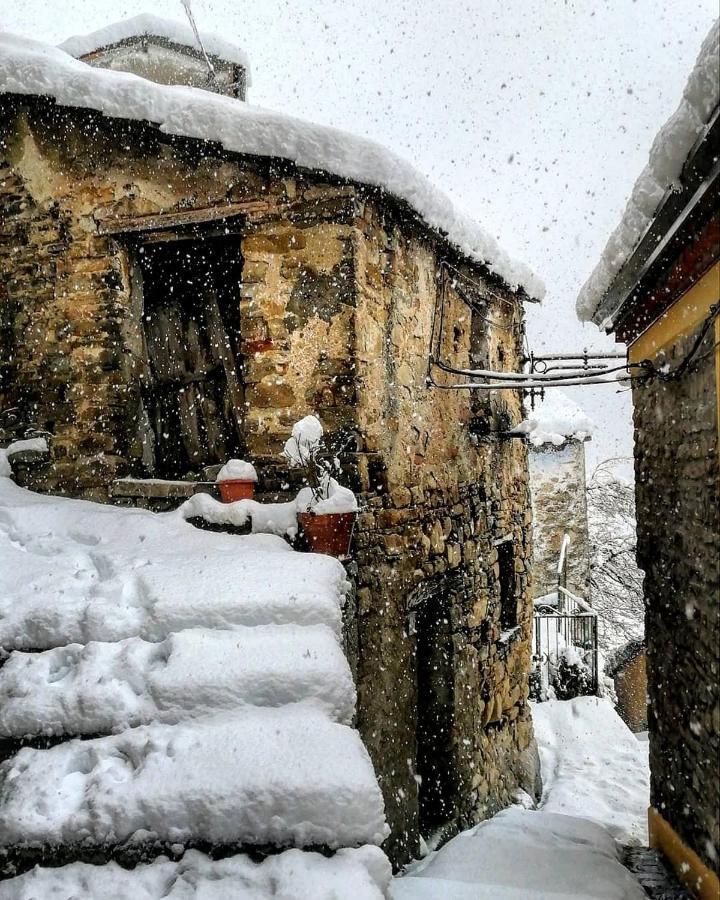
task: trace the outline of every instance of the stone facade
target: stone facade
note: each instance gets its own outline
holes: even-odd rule
[[[613,679],[617,712],[633,732],[642,732],[648,730],[647,693],[647,673],[645,644],[644,639],[639,640],[635,639],[630,641],[617,650],[609,659],[605,667],[605,674]]]
[[[557,569],[564,535],[569,535],[570,541],[567,556],[567,589],[584,598],[588,597],[590,562],[590,547],[588,527],[585,452],[584,441],[572,438],[560,447],[547,443],[531,448],[529,456],[530,485],[533,511],[533,547],[532,566],[533,596],[540,597],[557,590],[558,578]]]
[[[354,599],[345,616],[359,693],[358,725],[375,764],[393,833],[386,849],[398,864],[417,854],[419,835],[443,826],[448,834],[509,804],[517,787],[536,790],[537,764],[527,697],[531,630],[529,593],[530,519],[526,448],[505,433],[523,417],[517,395],[480,398],[426,387],[427,361],[443,263],[449,262],[474,280],[479,317],[448,286],[444,351],[460,367],[482,360],[490,367],[518,369],[524,331],[521,298],[477,265],[470,265],[408,209],[369,189],[276,161],[232,156],[213,146],[168,137],[143,124],[111,121],[89,111],[61,111],[38,100],[6,105],[1,126],[0,188],[5,215],[0,228],[0,338],[0,406],[17,405],[51,434],[52,462],[26,477],[32,488],[107,501],[115,478],[154,474],[145,403],[149,371],[141,256],[151,246],[191,237],[210,255],[219,237],[242,263],[229,333],[238,357],[240,402],[234,405],[242,452],[258,466],[265,490],[279,490],[288,477],[279,453],[294,421],[313,411],[331,434],[349,440],[345,477],[358,493],[362,509],[354,539]]]
[[[645,570],[646,625],[652,805],[711,870],[718,871],[720,839],[717,811],[720,806],[720,710],[718,658],[720,639],[718,600],[720,593],[720,509],[718,451],[717,351],[712,351],[719,332],[711,327],[684,377],[668,381],[656,379],[633,389],[636,446],[636,496],[638,531],[638,564]],[[694,345],[698,328],[676,339],[654,362],[674,369]]]

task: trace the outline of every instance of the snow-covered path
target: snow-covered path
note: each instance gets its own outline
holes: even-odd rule
[[[144,861],[130,873],[110,861],[98,866],[75,861],[58,868],[39,868],[0,882],[0,900],[39,898],[121,900],[198,897],[312,900],[382,900],[391,873],[380,846],[387,833],[382,798],[369,757],[351,721],[355,705],[354,683],[340,643],[341,614],[347,582],[343,566],[330,557],[296,553],[278,536],[258,534],[243,537],[197,531],[178,514],[163,514],[33,494],[0,475],[0,648],[10,653],[0,668],[0,737],[17,750],[0,765],[0,873],[9,874],[15,861],[111,858],[119,850]],[[281,852],[259,863],[237,851],[270,846]],[[218,862],[191,848],[209,846],[235,855]],[[312,850],[318,847],[339,851],[327,858]]]
[[[544,788],[539,810],[516,806],[461,834],[391,883],[392,900],[612,900],[643,900],[646,896],[639,884],[619,861],[619,843],[645,841],[645,820],[649,797],[646,744],[633,736],[607,701],[585,697],[567,701],[551,701],[533,706],[533,716],[541,759]]]

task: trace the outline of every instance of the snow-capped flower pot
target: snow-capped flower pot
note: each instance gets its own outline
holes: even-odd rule
[[[335,454],[327,452],[323,426],[315,416],[308,415],[293,426],[291,438],[286,442],[283,453],[293,467],[303,469],[308,486],[300,490],[296,498],[297,519],[312,551],[342,558],[348,558],[354,524],[357,517],[358,505],[354,493],[337,482],[331,473],[340,471],[339,463]]]
[[[330,555],[342,559],[349,557],[350,545],[354,526],[357,516],[357,512],[339,513],[317,513],[311,511],[298,514],[298,520],[312,552]]]
[[[257,475],[255,468],[251,463],[237,459],[230,459],[221,469],[216,478],[222,501],[228,503],[244,499],[253,499]]]

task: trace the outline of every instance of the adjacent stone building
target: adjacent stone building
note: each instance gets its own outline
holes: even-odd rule
[[[581,598],[588,598],[590,566],[590,546],[588,521],[585,452],[585,442],[589,440],[594,427],[578,405],[566,395],[552,388],[542,403],[528,414],[532,429],[529,433],[529,466],[533,519],[532,591],[535,598],[554,593],[559,583]]]
[[[64,54],[25,41],[20,45],[25,81],[7,77],[0,85],[0,193],[4,214],[0,228],[0,405],[16,407],[50,434],[51,460],[24,476],[34,490],[112,501],[203,490],[204,468],[239,454],[253,461],[260,473],[260,490],[282,498],[290,477],[279,453],[295,420],[312,411],[347,448],[342,464],[361,504],[349,572],[355,585],[347,613],[347,641],[358,689],[358,725],[378,772],[392,832],[387,851],[399,863],[419,852],[419,835],[468,826],[510,803],[518,786],[535,791],[536,759],[527,697],[531,631],[529,495],[526,446],[507,432],[523,418],[519,396],[433,390],[425,382],[433,329],[445,357],[459,366],[519,370],[524,332],[523,302],[539,292],[536,281],[463,218],[416,173],[375,145],[202,91],[164,87],[75,62]]]
[[[645,641],[641,639],[634,639],[623,645],[609,658],[605,668],[605,674],[612,679],[617,700],[616,707],[618,713],[633,732],[642,732],[647,730],[647,681]]]
[[[645,573],[646,629],[651,781],[650,840],[667,855],[690,890],[701,898],[715,898],[719,895],[720,825],[720,719],[719,668],[720,523],[718,386],[720,382],[720,244],[718,145],[720,141],[718,22],[705,42],[677,112],[656,138],[648,165],[636,185],[625,216],[579,299],[578,312],[628,344],[633,376],[638,563]]]

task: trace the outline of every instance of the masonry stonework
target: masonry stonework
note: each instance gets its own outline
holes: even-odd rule
[[[558,581],[558,565],[563,539],[566,534],[570,540],[567,550],[567,589],[582,597],[588,597],[590,554],[588,525],[585,456],[584,441],[570,438],[564,445],[558,447],[547,443],[530,449],[529,458],[530,486],[533,510],[533,554],[532,558],[533,596],[538,597],[557,591]]]
[[[638,514],[638,564],[645,572],[647,662],[650,737],[651,803],[712,870],[717,871],[720,846],[717,811],[720,806],[720,704],[718,671],[720,571],[720,513],[715,334],[711,328],[698,352],[696,361],[681,378],[670,381],[654,380],[636,387],[633,392],[636,445],[636,499]],[[674,369],[692,347],[698,331],[681,336],[668,352],[661,352],[655,362]]]
[[[510,804],[518,787],[537,791],[537,762],[528,703],[531,626],[530,585],[531,521],[525,444],[506,433],[523,418],[518,396],[494,393],[491,399],[426,386],[428,354],[443,264],[472,279],[475,313],[448,285],[444,353],[458,365],[518,369],[524,332],[522,299],[479,265],[471,264],[403,207],[378,192],[276,161],[234,156],[206,144],[170,138],[143,124],[112,122],[88,111],[58,111],[49,104],[28,101],[6,110],[1,123],[0,190],[6,214],[0,227],[0,338],[0,405],[19,405],[35,423],[51,432],[52,461],[25,480],[34,489],[107,501],[115,478],[150,475],[142,387],[148,372],[140,257],[146,245],[182,237],[179,226],[113,230],[113,223],[216,209],[214,231],[195,225],[195,236],[220,234],[243,262],[233,323],[241,380],[242,452],[258,466],[266,489],[280,490],[287,476],[279,453],[294,421],[311,411],[348,444],[344,475],[359,495],[361,509],[353,545],[353,599],[345,615],[358,687],[358,724],[378,773],[393,834],[386,849],[397,864],[418,853],[420,835],[442,827],[448,835]]]

